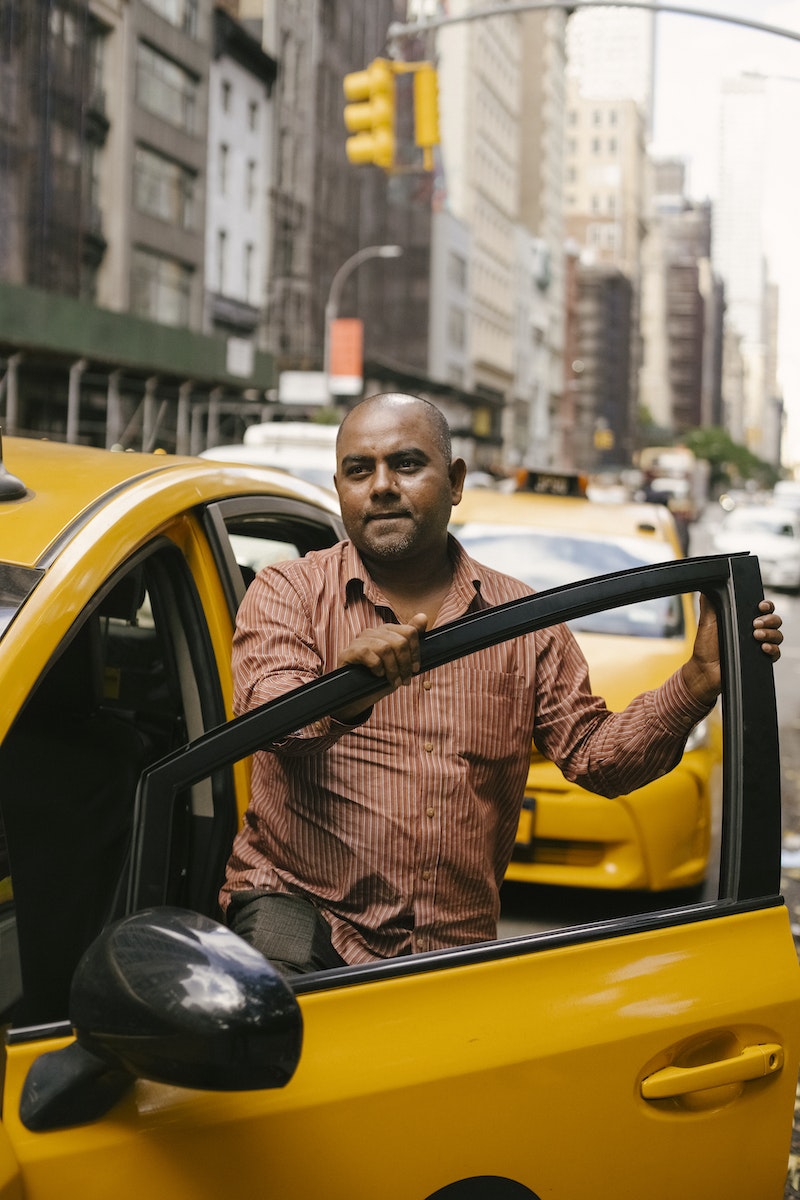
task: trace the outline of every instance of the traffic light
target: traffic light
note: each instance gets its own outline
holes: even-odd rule
[[[395,159],[395,81],[393,68],[389,60],[377,58],[364,70],[345,75],[343,82],[344,96],[350,103],[344,107],[344,120],[347,130],[355,135],[346,139],[347,160],[355,164],[371,163],[389,172],[393,168]]]
[[[439,144],[440,139],[439,126],[438,83],[436,70],[430,62],[422,62],[416,65],[413,84],[414,92],[414,139],[417,146],[423,149],[424,163],[426,169],[431,170],[433,166],[432,147]]]

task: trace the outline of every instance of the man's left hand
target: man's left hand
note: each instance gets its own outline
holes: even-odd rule
[[[702,703],[709,705],[713,703],[721,689],[721,674],[716,616],[709,600],[701,593],[699,619],[692,657],[683,667],[683,678],[691,693]],[[779,659],[781,652],[780,647],[784,636],[781,631],[782,619],[776,611],[772,602],[765,599],[759,603],[759,613],[753,621],[753,636],[761,645],[762,651],[769,656],[773,663]]]

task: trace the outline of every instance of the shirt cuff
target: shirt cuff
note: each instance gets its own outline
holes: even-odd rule
[[[717,701],[707,705],[697,700],[688,689],[679,668],[654,694],[654,705],[656,714],[667,729],[675,735],[683,735],[713,710]]]

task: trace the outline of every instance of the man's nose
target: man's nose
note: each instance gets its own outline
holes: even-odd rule
[[[386,463],[377,463],[373,477],[373,490],[380,492],[396,489],[396,474],[392,468]]]

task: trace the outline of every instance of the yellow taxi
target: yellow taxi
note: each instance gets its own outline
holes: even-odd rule
[[[718,711],[692,731],[680,764],[666,776],[633,793],[608,800],[567,781],[534,747],[513,860],[505,877],[515,881],[591,888],[664,890],[702,887],[713,871],[719,834],[719,798],[721,782],[721,739]],[[539,490],[519,490],[509,494],[485,489],[467,490],[452,519],[452,530],[474,558],[523,580],[539,591],[600,574],[683,557],[673,517],[664,505],[595,502],[586,499],[577,476],[532,474]],[[576,619],[571,625],[590,667],[592,685],[612,709],[621,710],[637,694],[656,686],[690,657],[696,628],[695,604],[691,595],[631,605]]]
[[[786,1172],[800,1050],[800,976],[787,912],[779,893],[780,791],[773,670],[752,637],[751,620],[763,591],[756,561],[745,555],[660,563],[550,591],[434,630],[424,638],[422,669],[429,670],[478,648],[585,614],[702,590],[713,598],[723,632],[724,734],[723,836],[718,891],[703,903],[670,902],[621,917],[283,980],[261,956],[219,923],[215,896],[234,830],[247,801],[249,757],[254,750],[368,693],[374,685],[357,667],[339,670],[237,719],[231,719],[229,653],[235,607],[258,562],[324,545],[340,535],[335,503],[327,494],[277,472],[189,459],[106,452],[9,439],[0,480],[0,1015],[3,1024],[0,1195],[4,1200],[141,1200],[142,1196],[211,1200],[230,1193],[272,1200],[505,1200],[646,1195],[651,1200],[779,1200]]]

